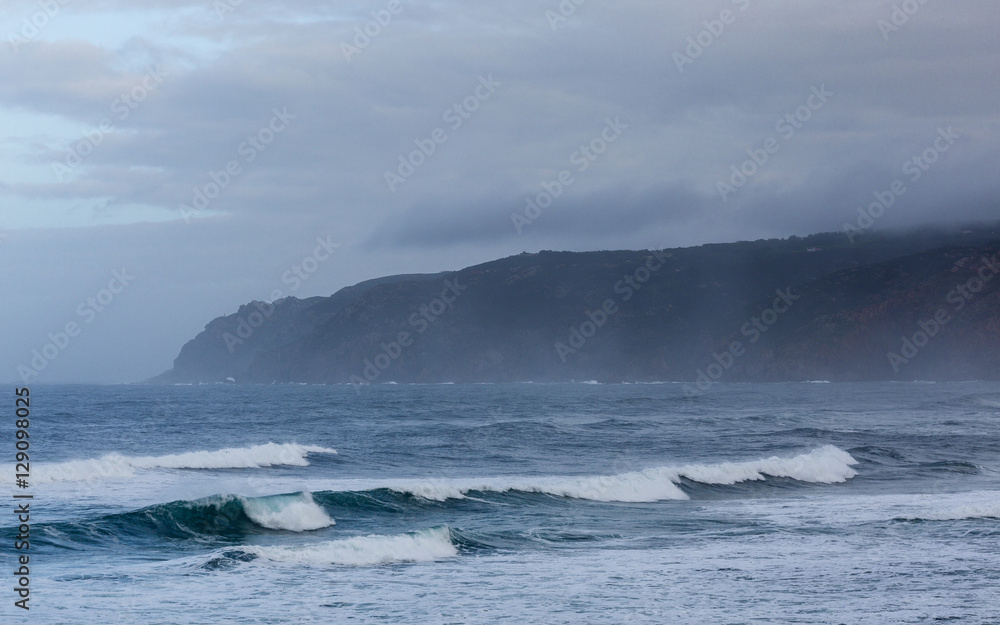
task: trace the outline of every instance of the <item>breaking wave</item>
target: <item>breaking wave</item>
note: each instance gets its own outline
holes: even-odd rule
[[[428,562],[458,556],[458,549],[452,541],[449,528],[444,526],[396,535],[369,535],[322,542],[304,546],[243,546],[218,552],[212,562],[217,562],[219,558],[245,561],[258,559],[278,563],[311,566],[371,566],[415,562]]]
[[[284,530],[298,532],[317,530],[334,525],[334,520],[316,503],[308,491],[289,495],[280,495],[265,497],[247,498],[241,497],[237,498],[249,518],[255,523],[267,529]]]
[[[230,495],[220,495],[189,501],[176,501],[94,519],[39,526],[40,534],[48,538],[43,540],[71,550],[82,544],[119,544],[124,540],[144,542],[158,537],[209,542],[219,539],[228,540],[270,530],[297,532],[307,532],[332,526],[336,523],[308,492],[259,497],[245,497]]]
[[[436,501],[464,498],[470,492],[506,492],[515,491],[541,493],[572,498],[606,502],[651,502],[667,500],[682,500],[690,498],[679,486],[684,479],[707,485],[730,485],[750,481],[760,481],[770,477],[789,478],[800,482],[825,484],[842,483],[858,474],[851,466],[859,464],[850,454],[832,445],[828,445],[791,458],[772,457],[756,461],[654,468],[608,476],[553,477],[471,480],[452,480],[413,482],[388,486],[393,490]]]
[[[63,482],[132,477],[138,470],[161,469],[234,469],[261,468],[275,466],[307,466],[310,462],[305,458],[310,454],[337,454],[333,449],[289,443],[284,444],[269,443],[243,448],[228,448],[215,451],[198,451],[159,456],[127,456],[116,453],[109,454],[97,459],[77,460],[53,464],[38,464],[35,469],[35,483]]]

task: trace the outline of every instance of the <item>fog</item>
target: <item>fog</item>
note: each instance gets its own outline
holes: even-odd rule
[[[1000,159],[999,7],[988,0],[799,2],[761,0],[480,2],[375,1],[350,3],[176,0],[40,3],[10,0],[0,21],[0,116],[4,119],[0,158],[0,270],[4,297],[0,315],[0,381],[21,380],[17,368],[45,361],[32,382],[135,382],[159,374],[208,321],[256,298],[326,296],[345,286],[382,275],[455,269],[523,251],[660,248],[841,230],[862,220],[857,211],[878,200],[886,206],[866,228],[885,229],[996,218]]]

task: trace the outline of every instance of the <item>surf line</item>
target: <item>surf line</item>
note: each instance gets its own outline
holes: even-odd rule
[[[16,551],[28,551],[30,547],[30,500],[34,496],[26,490],[30,484],[30,465],[29,460],[30,390],[26,387],[15,388],[15,429],[15,462],[15,485],[25,492],[13,494],[15,502],[15,514],[19,523],[14,545]],[[14,601],[15,606],[22,609],[29,610],[28,602],[30,598],[30,556],[26,553],[20,553],[17,560],[19,567],[14,573],[18,583],[13,589],[21,599]]]

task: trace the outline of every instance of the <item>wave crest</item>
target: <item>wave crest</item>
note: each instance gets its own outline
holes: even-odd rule
[[[210,541],[217,537],[237,539],[249,534],[258,534],[265,530],[303,532],[322,529],[336,524],[323,507],[316,503],[308,492],[258,497],[247,497],[232,495],[218,495],[195,500],[184,500],[155,505],[128,512],[108,515],[87,521],[57,523],[51,526],[57,531],[49,535],[58,544],[71,547],[75,544],[104,544],[108,541],[117,545],[126,537],[142,542],[155,536],[179,539]]]
[[[422,482],[391,486],[391,490],[437,501],[463,498],[470,492],[501,492],[519,491],[605,502],[651,502],[669,500],[684,500],[690,498],[679,486],[683,479],[710,485],[731,485],[743,482],[765,480],[767,476],[793,479],[800,482],[830,484],[844,482],[858,474],[851,466],[859,464],[850,454],[832,445],[828,445],[791,458],[773,457],[756,461],[675,467],[659,467],[609,476],[547,477],[528,479],[503,479]]]
[[[332,526],[335,522],[313,499],[310,493],[302,492],[289,495],[280,495],[250,498],[240,497],[239,499],[247,516],[255,523],[265,528],[270,529],[300,532],[316,530]]]
[[[361,536],[324,542],[307,546],[243,546],[233,550],[227,550],[225,555],[232,558],[234,551],[268,561],[279,563],[312,566],[340,565],[345,566],[371,566],[410,562],[428,562],[458,556],[458,549],[452,541],[449,527],[443,526],[399,535],[379,535]]]
[[[300,445],[292,443],[280,444],[272,443],[241,448],[229,448],[213,451],[198,451],[158,456],[147,456],[135,457],[112,453],[96,459],[78,460],[52,464],[40,464],[36,469],[35,479],[37,483],[96,480],[133,477],[137,470],[162,469],[233,469],[262,468],[274,466],[308,466],[307,454],[337,454],[335,450],[321,447]]]
[[[713,465],[690,465],[677,469],[677,475],[703,484],[731,485],[741,482],[765,480],[765,476],[790,478],[802,482],[831,484],[844,482],[858,474],[852,467],[859,463],[850,454],[832,445],[826,445],[813,451],[790,458],[782,458],[775,456],[767,459],[738,463],[724,463]]]

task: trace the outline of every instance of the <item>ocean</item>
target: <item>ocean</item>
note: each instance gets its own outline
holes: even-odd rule
[[[701,396],[687,397],[679,384],[377,385],[356,390],[349,386],[37,386],[31,388],[30,555],[30,611],[15,608],[17,521],[14,502],[14,390],[0,433],[8,505],[2,521],[2,623],[73,624],[332,624],[336,623],[725,624],[1000,623],[1000,383],[945,383],[717,385]]]

